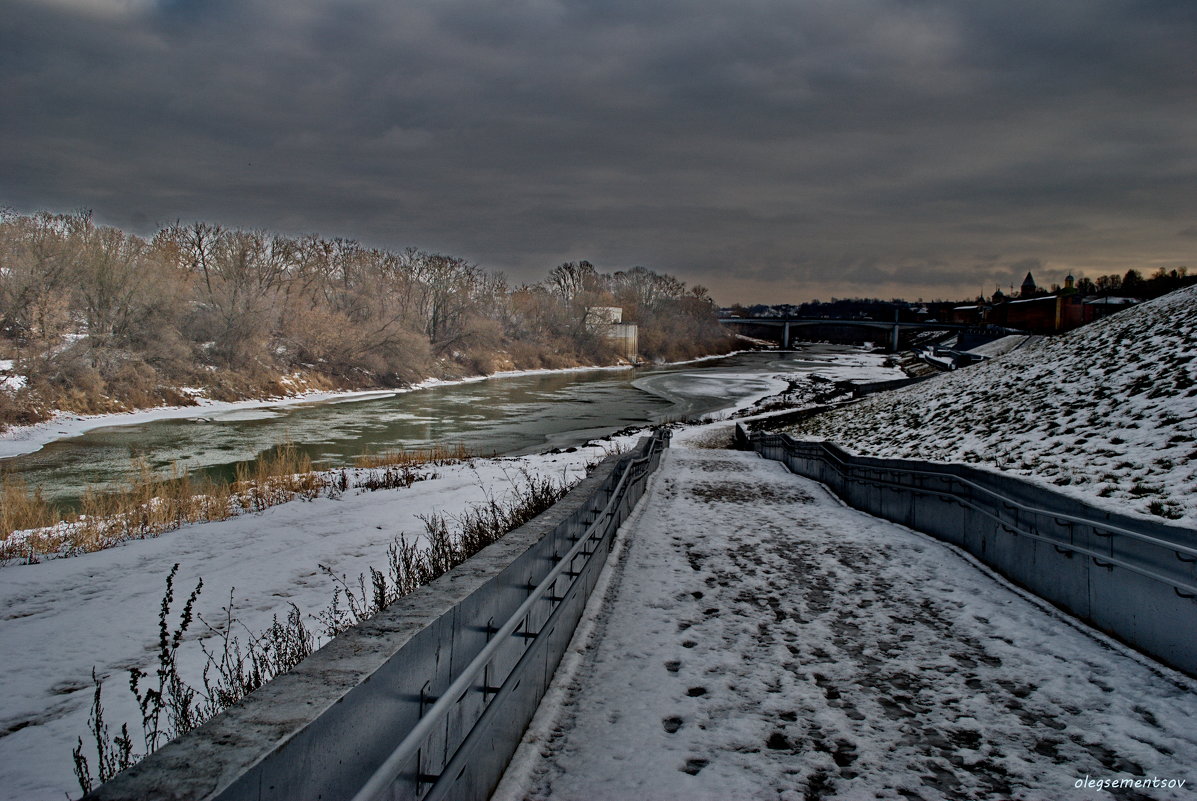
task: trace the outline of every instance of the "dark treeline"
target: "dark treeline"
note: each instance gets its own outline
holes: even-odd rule
[[[1146,276],[1140,270],[1130,269],[1124,274],[1108,274],[1092,279],[1082,276],[1075,281],[1075,290],[1080,295],[1098,297],[1125,296],[1143,300],[1156,298],[1180,288],[1197,283],[1197,275],[1189,275],[1187,268],[1183,267],[1170,269],[1160,268]],[[1058,285],[1053,284],[1049,292],[1054,293],[1061,289]]]
[[[717,323],[715,306],[705,290],[642,267],[603,275],[587,262],[560,264],[541,283],[510,287],[504,277],[457,258],[410,249],[398,253],[316,236],[290,237],[200,223],[170,225],[147,239],[93,223],[90,214],[60,215],[44,214],[0,218],[0,358],[14,361],[8,378],[0,373],[0,426],[41,420],[51,408],[91,413],[189,402],[191,387],[217,399],[275,396],[310,388],[400,387],[426,378],[486,374],[503,369],[549,368],[618,362],[617,350],[605,334],[597,307],[621,307],[624,321],[639,324],[639,353],[646,360],[677,360],[731,350],[732,342]]]

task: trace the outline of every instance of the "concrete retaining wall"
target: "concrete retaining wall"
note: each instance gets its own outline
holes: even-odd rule
[[[794,473],[822,482],[851,506],[958,545],[1007,577],[1099,629],[1190,675],[1197,675],[1197,531],[1113,513],[1014,477],[959,465],[851,456],[830,443],[795,441],[787,435],[750,433],[737,425],[737,442],[767,458],[783,461]]]
[[[430,729],[411,759],[402,761],[373,797],[483,799],[493,790],[538,704],[575,627],[610,546],[611,536],[634,506],[669,436],[643,439],[634,453],[611,457],[551,509],[440,578],[403,599],[369,621],[337,637],[288,674],[282,675],[195,731],[166,746],[89,795],[96,801],[160,800],[287,801],[354,798],[393,756],[397,745],[420,726]],[[467,690],[437,706],[446,708],[430,726],[434,707],[454,681],[485,650],[495,652]],[[516,631],[491,648],[491,641],[513,613],[525,608]]]

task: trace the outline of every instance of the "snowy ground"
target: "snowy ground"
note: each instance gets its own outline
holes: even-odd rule
[[[1044,337],[1033,335],[1009,335],[970,349],[968,352],[992,358],[1005,354],[1036,341],[1040,340]]]
[[[293,602],[315,628],[310,616],[327,608],[334,589],[321,564],[352,580],[372,567],[385,568],[387,547],[396,535],[422,533],[421,513],[454,513],[489,496],[501,498],[524,468],[543,475],[579,478],[586,463],[603,458],[606,449],[632,443],[634,436],[568,453],[504,459],[478,459],[472,465],[432,468],[442,477],[399,490],[347,494],[338,500],[298,501],[221,522],[187,526],[154,539],[133,541],[109,550],[37,564],[0,566],[0,713],[0,801],[57,800],[79,793],[70,765],[76,738],[87,734],[87,719],[93,691],[90,678],[93,665],[103,681],[107,719],[115,731],[126,720],[139,745],[140,719],[128,687],[128,669],[150,667],[154,658],[158,611],[171,565],[181,564],[176,584],[176,610],[201,576],[204,581],[198,612],[212,623],[219,620],[232,592],[238,620],[250,631],[261,632]],[[848,352],[828,359],[817,372],[841,371],[864,380],[888,373],[879,356]],[[196,638],[185,643],[179,657],[183,675],[196,681],[204,659]],[[768,378],[758,383],[762,393],[785,390],[786,379]],[[191,631],[197,638],[205,628],[198,623]],[[755,397],[743,399],[737,409],[751,404]]]
[[[1186,798],[1197,779],[1197,684],[1080,626],[1003,581],[956,549],[845,507],[816,485],[752,454],[686,448],[685,435],[676,438],[639,511],[621,531],[615,553],[547,699],[496,796],[497,801],[653,799],[973,799]],[[1183,788],[1098,791],[1075,783],[1132,777],[1187,782]]]
[[[587,462],[603,458],[603,449],[594,446],[574,453],[514,459],[478,459],[471,465],[431,468],[442,476],[404,489],[348,494],[337,500],[297,501],[225,521],[191,526],[161,536],[74,558],[50,560],[38,565],[11,565],[0,569],[0,648],[4,669],[0,674],[0,800],[62,799],[65,793],[80,794],[72,772],[71,750],[86,728],[93,689],[90,676],[93,665],[103,679],[107,718],[116,730],[123,720],[139,736],[140,718],[128,689],[128,669],[152,665],[154,659],[158,611],[171,565],[181,564],[176,584],[176,610],[201,576],[205,584],[197,609],[204,618],[216,624],[232,593],[238,619],[252,632],[264,631],[275,614],[285,618],[289,603],[297,604],[311,628],[319,625],[309,617],[329,605],[335,585],[319,568],[323,565],[352,580],[372,567],[386,569],[387,547],[398,535],[418,536],[425,530],[417,514],[455,513],[490,496],[501,499],[525,469],[562,478],[579,479]],[[203,659],[198,640],[193,638],[179,652],[183,674],[197,684]],[[192,630],[198,637],[205,627],[199,623]]]

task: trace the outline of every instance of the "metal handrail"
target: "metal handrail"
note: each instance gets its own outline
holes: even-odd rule
[[[1009,526],[1003,518],[955,493],[920,487],[917,491],[956,501],[994,520],[1014,533],[1123,568],[1172,587],[1174,591],[1186,597],[1197,595],[1197,585],[1141,567],[1111,554],[1100,553],[1057,539]],[[1033,514],[1051,516],[1057,521],[1064,520],[1134,539],[1181,554],[1197,555],[1197,550],[1180,544],[1130,530],[1104,522],[1029,506],[989,488],[955,474],[938,471],[902,468],[901,472],[913,475],[921,475],[953,480],[993,497],[1015,509]],[[869,465],[854,465],[841,458],[822,442],[813,442],[809,445],[818,447],[841,476],[851,478],[850,471],[854,468],[879,472],[886,471],[895,472],[894,468]],[[765,448],[767,440],[774,440],[791,455],[802,455],[789,435],[767,435],[758,433],[753,435]],[[916,491],[914,487],[880,478],[871,478],[870,482],[903,490]]]
[[[1029,531],[1024,528],[1011,526],[997,514],[954,493],[923,488],[917,491],[930,495],[953,500],[999,523],[1009,532],[1053,545],[1065,550],[1093,558],[1102,560],[1189,593],[1197,593],[1197,586],[1135,565],[1111,554],[1100,553],[1059,539],[1046,536]],[[875,479],[876,484],[905,489],[911,489],[905,485],[881,479]],[[1175,550],[1175,546],[1168,545],[1169,550]]]
[[[465,694],[484,671],[507,637],[513,636],[518,628],[525,624],[535,604],[542,600],[544,595],[594,536],[597,529],[611,518],[615,505],[622,500],[625,484],[636,469],[647,463],[662,450],[669,437],[669,430],[662,430],[653,436],[643,457],[629,460],[606,504],[596,520],[590,524],[574,545],[557,563],[475,657],[423,715],[417,723],[354,796],[352,801],[374,801],[401,775],[404,765],[417,754],[425,741],[433,732],[433,727],[442,721],[459,698]],[[637,480],[646,474],[641,472],[631,480]]]
[[[1088,526],[1190,555],[1197,556],[1197,547],[1190,547],[1110,524],[1106,522],[1029,506],[1006,496],[990,488],[955,474],[939,471],[910,468],[902,468],[901,472],[913,475],[932,476],[956,481],[992,496],[1011,506],[1029,513],[1048,516]],[[811,445],[816,445],[831,458],[845,468],[852,468],[881,471],[894,469],[885,467],[869,465],[854,465],[845,461],[821,442],[812,442]],[[788,435],[780,434],[771,435],[755,434],[762,439],[777,438],[791,453],[797,453],[794,441]],[[906,487],[895,482],[888,482],[893,486]]]

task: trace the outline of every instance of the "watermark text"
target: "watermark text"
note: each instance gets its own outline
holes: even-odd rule
[[[1088,775],[1078,779],[1074,782],[1074,787],[1080,789],[1090,789],[1100,792],[1112,789],[1179,789],[1185,786],[1187,780],[1155,777],[1109,778],[1093,778]]]

